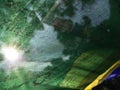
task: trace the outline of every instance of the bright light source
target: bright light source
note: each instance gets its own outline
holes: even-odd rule
[[[15,62],[21,60],[23,53],[19,50],[15,49],[17,48],[12,47],[8,46],[10,47],[2,47],[1,52],[4,56],[5,60],[12,62]]]

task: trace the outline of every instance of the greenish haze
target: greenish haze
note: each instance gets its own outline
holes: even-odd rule
[[[48,66],[46,69],[41,72],[37,72],[27,71],[23,69],[25,68],[19,68],[18,70],[14,70],[8,73],[2,69],[0,69],[0,90],[71,90],[79,88],[81,90],[94,80],[97,76],[106,70],[114,63],[119,59],[120,59],[120,51],[119,53],[120,45],[120,26],[119,28],[120,20],[120,4],[119,0],[110,0],[111,10],[111,14],[110,19],[105,21],[96,27],[92,27],[91,25],[91,21],[88,16],[83,16],[84,24],[82,24],[74,23],[70,20],[67,21],[70,22],[73,27],[71,31],[66,31],[60,29],[65,27],[63,27],[55,28],[58,34],[57,39],[63,44],[65,48],[63,52],[66,55],[70,55],[70,60],[68,61],[62,61],[62,58],[59,58],[51,60],[52,66]],[[54,18],[57,17],[66,15],[72,17],[75,13],[75,9],[73,5],[74,0],[64,0],[64,2],[67,7],[61,14],[58,7],[52,12],[51,12],[49,16],[48,14],[55,2],[57,0],[0,0],[0,46],[1,48],[1,43],[3,43],[7,45],[15,45],[20,48],[24,50],[27,54],[26,49],[29,44],[30,39],[33,37],[35,29],[36,30],[40,30],[45,27],[43,27],[43,22],[45,22],[51,25],[53,25]],[[42,19],[41,21],[38,16],[37,17],[36,12],[41,15]],[[3,57],[0,53],[0,62],[4,61],[3,60]],[[87,4],[88,0],[82,0],[83,3]],[[47,15],[48,15],[48,16],[47,20],[43,20]],[[93,4],[95,0],[90,0]],[[98,67],[103,67],[101,68]]]

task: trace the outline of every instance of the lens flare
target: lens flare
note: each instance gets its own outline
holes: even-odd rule
[[[17,49],[14,47],[9,46],[7,47],[3,47],[1,48],[1,52],[3,55],[5,60],[12,62],[14,62],[18,61],[22,59],[23,53],[22,51]]]

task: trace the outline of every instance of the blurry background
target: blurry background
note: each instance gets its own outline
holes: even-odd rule
[[[0,53],[1,51],[0,58],[0,90],[64,90],[79,89],[83,90],[87,85],[93,81],[96,77],[107,69],[115,62],[120,58],[120,26],[119,28],[120,20],[120,0],[0,0]],[[20,54],[22,61],[13,64],[9,62],[5,58],[3,53],[1,52],[3,47],[10,47],[8,46],[14,47],[15,45],[15,49],[18,49],[18,54]]]

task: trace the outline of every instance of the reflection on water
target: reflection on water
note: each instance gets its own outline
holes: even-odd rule
[[[94,0],[96,1],[91,4],[87,3],[89,4],[82,5],[84,4],[79,0],[76,0],[73,4],[75,12],[75,14],[72,18],[67,16],[65,16],[65,18],[69,18],[70,19],[75,23],[83,24],[81,23],[85,22],[83,20],[83,16],[86,16],[90,18],[92,26],[96,26],[103,22],[105,20],[109,19],[110,15],[110,7],[109,0]]]
[[[27,47],[29,52],[25,53],[25,57],[26,59],[24,63],[25,63],[26,63],[26,68],[31,67],[29,68],[34,68],[36,66],[36,69],[39,68],[39,69],[43,67],[41,66],[42,64],[44,68],[48,66],[51,66],[51,62],[53,59],[60,58],[65,61],[70,59],[70,57],[68,54],[67,56],[63,54],[63,52],[67,54],[71,53],[74,54],[78,53],[78,56],[82,50],[81,49],[86,46],[86,42],[84,43],[81,42],[80,33],[78,37],[72,33],[67,34],[63,35],[65,33],[60,34],[60,33],[55,31],[53,26],[48,25],[43,23],[43,29],[35,31],[33,37],[31,38],[29,43]],[[79,0],[75,0],[74,3],[72,3],[75,12],[73,16],[74,17],[71,17],[63,15],[65,18],[71,19],[73,23],[79,23],[79,24],[83,22],[83,16],[86,16],[90,18],[92,26],[94,26],[98,25],[102,22],[107,19],[109,19],[110,13],[110,9],[109,0],[94,0],[96,1],[90,4],[86,4],[83,6],[82,2]],[[33,9],[34,13],[33,16],[35,16],[40,22],[42,19],[42,13],[38,12],[39,11],[34,11],[34,9],[31,5],[28,10],[32,11]],[[27,16],[27,21],[29,24],[33,21],[33,17],[29,15],[29,12]],[[86,37],[87,36],[86,33],[89,33],[89,30],[84,30],[85,32]],[[24,38],[27,38],[29,36],[24,36]],[[77,29],[82,28],[80,27],[76,27]],[[39,67],[37,67],[39,64],[40,68]],[[65,8],[64,4],[63,7],[64,8]],[[80,31],[82,29],[78,30]],[[58,37],[61,36],[60,38]],[[60,40],[61,39],[63,40]]]
[[[51,66],[52,66],[51,61],[54,59],[60,58],[64,61],[69,60],[70,56],[69,55],[65,55],[63,54],[64,46],[57,38],[57,33],[58,32],[54,31],[54,27],[52,26],[46,25],[48,24],[43,24],[43,29],[41,30],[37,30],[35,31],[33,36],[30,41],[28,47],[28,52],[26,52],[24,56],[20,57],[24,60],[22,62],[16,63],[15,64],[17,65],[11,65],[9,62],[3,61],[0,63],[0,67],[6,70],[8,69],[8,71],[13,68],[16,68],[20,66],[20,67],[24,67],[26,70],[31,71],[43,71],[46,67]]]
[[[46,24],[43,24],[44,28],[44,30],[39,30],[35,31],[34,36],[30,41],[30,47],[29,45],[30,49],[30,53],[28,55],[31,60],[36,60],[43,61],[50,60],[54,58],[58,58],[62,56],[63,55],[62,52],[64,50],[64,46],[57,40],[57,32],[55,32],[53,27]]]
[[[98,64],[102,63],[104,56],[107,64],[107,59],[114,61],[117,56],[115,52],[115,58],[114,55],[107,58],[108,54],[111,54],[113,50],[110,50],[103,48],[101,43],[107,47],[113,45],[117,45],[119,48],[120,44],[117,42],[120,42],[119,37],[119,11],[118,7],[120,6],[116,1],[118,0],[89,0],[87,1],[95,1],[90,3],[88,2],[83,4],[82,0],[24,0],[0,0],[4,2],[4,5],[1,1],[0,8],[1,13],[0,14],[1,18],[0,27],[0,48],[5,45],[7,46],[16,44],[18,49],[20,46],[20,50],[23,50],[24,54],[20,54],[22,61],[14,63],[9,63],[12,61],[3,60],[2,54],[0,57],[0,68],[11,72],[11,70],[17,69],[19,73],[18,77],[14,77],[14,73],[8,76],[4,76],[2,70],[0,73],[1,84],[0,89],[3,90],[9,89],[10,90],[17,89],[22,90],[27,88],[28,85],[31,88],[27,90],[33,90],[31,87],[35,90],[35,86],[44,85],[46,86],[44,87],[55,86],[55,90],[58,90],[58,86],[61,86],[61,82],[67,79],[67,83],[62,86],[70,85],[70,87],[75,85],[79,84],[76,88],[81,87],[80,83],[84,81],[88,82],[90,81],[85,80],[87,76],[91,76],[85,73],[87,72],[95,70],[96,66],[99,67],[96,63],[98,62]],[[61,6],[57,8],[56,4],[58,5],[59,1],[63,1]],[[52,25],[55,25],[55,27],[45,24],[45,22]],[[99,71],[95,71],[96,75],[98,74]],[[110,1],[111,5],[109,5],[109,1]],[[23,67],[22,69],[17,67]],[[24,86],[19,89],[22,85]],[[44,88],[40,90],[45,90]],[[55,1],[57,1],[55,5]],[[83,81],[79,81],[79,79]],[[69,73],[70,70],[70,75]]]

